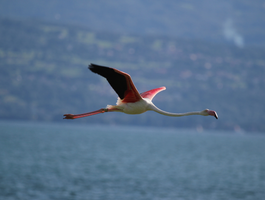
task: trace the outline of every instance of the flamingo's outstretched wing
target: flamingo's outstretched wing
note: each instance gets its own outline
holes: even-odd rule
[[[138,91],[134,85],[132,80],[129,74],[126,73],[113,68],[98,65],[90,63],[92,64],[89,65],[89,69],[93,72],[105,77],[111,86],[115,91],[118,95],[122,102],[126,102],[126,103],[130,102],[134,102],[138,101],[142,98]]]
[[[147,98],[151,100],[153,99],[156,94],[166,89],[166,87],[161,87],[159,88],[153,89],[140,94],[142,97],[143,98]]]

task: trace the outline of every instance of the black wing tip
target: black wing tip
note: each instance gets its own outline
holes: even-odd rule
[[[88,69],[92,70],[93,69],[98,66],[99,66],[99,65],[91,63],[88,65]]]
[[[89,68],[92,72],[96,73],[97,72],[97,68],[102,66],[96,64],[90,63],[88,67],[88,70]]]
[[[116,70],[113,68],[104,66],[96,64],[91,63],[88,67],[88,69],[89,69],[93,72],[98,74],[106,78],[107,78],[109,73],[112,73]]]
[[[97,67],[97,69],[98,69],[102,68],[100,69],[104,68],[107,69],[105,68],[111,69],[112,69],[112,68],[100,65],[92,63],[90,63],[88,67],[88,69],[89,69],[93,72],[95,72]]]

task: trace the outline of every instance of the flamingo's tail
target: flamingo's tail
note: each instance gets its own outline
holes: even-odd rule
[[[108,109],[104,108],[91,112],[80,114],[65,114],[64,117],[65,115],[64,119],[73,119],[85,117],[93,115],[102,113],[107,112],[108,112]]]

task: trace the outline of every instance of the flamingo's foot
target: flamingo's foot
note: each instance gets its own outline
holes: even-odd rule
[[[63,116],[66,116],[62,119],[75,119],[74,116],[76,115],[70,114],[66,114]]]

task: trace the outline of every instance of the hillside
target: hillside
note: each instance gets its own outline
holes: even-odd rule
[[[190,128],[198,128],[260,131],[265,131],[264,117],[265,83],[265,49],[251,46],[239,48],[233,46],[208,43],[204,41],[161,36],[152,36],[128,35],[97,31],[79,26],[61,25],[38,21],[1,19],[0,24],[0,83],[0,119],[51,121],[62,121],[62,115],[66,113],[78,113],[91,111],[116,103],[116,95],[109,86],[106,80],[90,72],[86,67],[90,62],[117,68],[130,73],[136,86],[140,92],[166,85],[167,89],[160,93],[154,98],[154,103],[163,110],[174,112],[184,112],[209,108],[217,111],[220,119],[215,121],[215,118],[195,116],[179,118],[170,118],[151,112],[136,116],[127,115],[119,113],[108,113],[68,122],[69,123],[79,123],[130,124]]]
[[[202,39],[207,41],[224,42],[229,42],[240,46],[252,44],[265,46],[265,4],[263,0],[257,0],[253,1],[245,0],[199,0],[201,1],[193,0],[186,1],[178,0],[166,0],[162,1],[156,0],[126,0],[128,1],[116,0],[115,2],[102,0],[93,1],[81,0],[77,1],[69,0],[48,0],[44,1],[26,0],[21,1],[13,0],[0,0],[0,17],[5,17],[17,19],[35,19],[67,24],[77,24],[99,31],[115,32],[123,34],[158,35],[162,35],[185,38]]]

